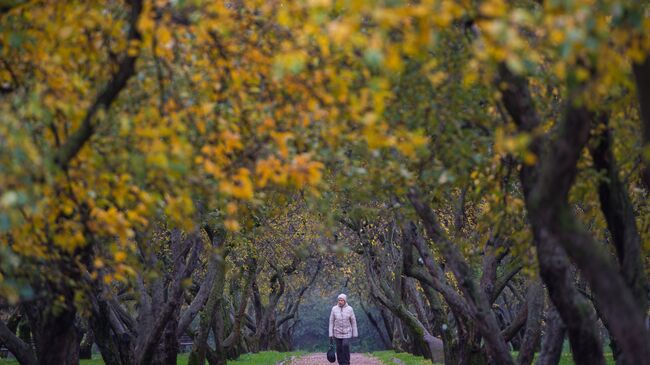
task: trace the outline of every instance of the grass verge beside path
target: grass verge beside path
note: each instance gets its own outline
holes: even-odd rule
[[[274,365],[283,360],[288,359],[292,356],[299,356],[304,354],[306,352],[283,352],[283,353],[272,351],[262,352],[255,354],[244,354],[235,360],[230,360],[226,363],[234,365]],[[81,360],[79,365],[104,365],[103,361],[99,355],[97,355],[91,360]],[[177,359],[177,365],[187,365],[188,359],[188,354],[180,354]],[[8,360],[0,359],[0,365],[18,365],[18,362],[14,360]]]
[[[571,352],[563,352],[559,361],[558,365],[573,365],[575,364],[573,360]],[[615,362],[613,358],[613,354],[610,352],[605,352],[604,354],[607,365],[615,365]]]
[[[408,353],[397,353],[393,351],[376,351],[369,354],[382,361],[382,363],[389,365],[395,365],[392,359],[396,358],[402,361],[406,365],[431,365],[431,361],[427,360],[420,356],[416,356]]]
[[[292,356],[300,356],[305,354],[305,352],[281,352],[269,351],[267,352],[262,352],[255,354],[244,354],[240,356],[237,360],[229,360],[227,364],[240,365],[274,365],[279,362],[288,359]]]
[[[406,365],[431,365],[431,363],[423,358],[406,353],[396,353],[393,351],[380,351],[369,354],[381,360],[384,364],[391,365],[396,365],[393,361],[394,358],[398,358]],[[563,352],[558,365],[574,365],[571,352]],[[616,365],[611,352],[606,352],[605,355],[606,361],[608,365]],[[517,356],[515,352],[513,356]]]

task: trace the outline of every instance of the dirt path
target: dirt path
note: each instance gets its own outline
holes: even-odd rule
[[[328,363],[325,353],[311,353],[313,354],[308,354],[292,361],[288,365],[337,365],[337,363]],[[351,358],[350,365],[382,365],[381,361],[377,359],[364,354],[356,353],[351,354]]]

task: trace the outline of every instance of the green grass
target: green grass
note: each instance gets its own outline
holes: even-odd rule
[[[381,360],[385,364],[394,365],[393,358],[397,358],[403,361],[407,365],[431,365],[431,361],[427,360],[420,356],[416,356],[406,353],[397,353],[393,351],[378,351],[376,352],[372,352],[370,355],[375,357]]]
[[[563,352],[559,362],[558,365],[574,365],[574,364],[571,353],[569,352]],[[605,352],[604,355],[605,355],[606,363],[609,365],[615,365],[615,362],[613,358],[613,354],[610,352]]]
[[[432,364],[423,358],[406,353],[396,353],[393,351],[380,351],[369,354],[381,360],[385,364],[394,365],[393,358],[397,358],[403,361],[407,365],[430,365]],[[565,351],[562,355],[558,365],[574,365],[571,353]],[[611,352],[606,352],[605,357],[608,365],[616,365]],[[513,353],[513,357],[516,357],[516,353]]]
[[[255,354],[244,354],[240,356],[237,360],[233,361],[228,361],[228,364],[245,365],[273,365],[280,361],[290,358],[292,356],[299,356],[305,354],[305,352],[281,352],[270,351],[266,352],[262,352]]]
[[[92,360],[82,360],[81,359],[80,364],[85,365],[104,365],[103,361],[99,355],[94,355]],[[0,365],[16,365],[20,364],[17,361],[13,360],[0,359]]]
[[[562,354],[559,362],[558,365],[575,365],[574,361],[573,360],[571,352],[565,350]],[[607,365],[615,365],[615,362],[613,358],[613,354],[611,352],[605,351],[604,354],[605,359]],[[517,352],[513,352],[513,358],[517,358]],[[537,358],[538,354],[536,354]]]
[[[255,354],[244,354],[235,360],[229,360],[227,364],[240,365],[273,365],[280,361],[290,358],[292,356],[298,356],[304,354],[304,352],[285,352],[283,353],[272,351],[262,352]],[[80,365],[105,365],[100,355],[95,355],[92,360],[81,360]],[[182,354],[178,356],[177,363],[179,365],[187,365],[188,358],[188,354]],[[18,365],[18,362],[13,360],[4,360],[0,359],[0,365]]]

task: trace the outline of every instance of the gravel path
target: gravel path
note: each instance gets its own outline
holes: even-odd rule
[[[337,365],[337,363],[329,363],[325,353],[313,353],[301,357],[291,362],[290,365]],[[375,358],[373,358],[364,354],[356,353],[352,353],[351,358],[350,365],[382,365],[381,361]]]

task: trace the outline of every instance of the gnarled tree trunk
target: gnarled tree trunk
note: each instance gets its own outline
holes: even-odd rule
[[[591,326],[586,322],[591,320],[590,307],[579,303],[582,299],[571,290],[565,274],[553,281],[554,273],[550,267],[557,264],[551,258],[558,258],[562,261],[560,269],[565,273],[568,269],[568,260],[562,258],[566,255],[570,256],[587,280],[610,330],[630,363],[639,364],[650,364],[650,334],[645,325],[646,314],[635,299],[635,294],[607,252],[581,226],[568,204],[568,194],[577,173],[577,163],[590,134],[591,124],[596,117],[593,112],[574,104],[584,90],[574,89],[570,93],[564,118],[560,121],[557,134],[552,138],[536,137],[530,147],[539,158],[536,166],[522,166],[521,178],[529,216],[537,246],[542,276],[549,290],[551,296],[568,328],[575,359],[578,364],[605,364],[599,341],[594,341],[593,331],[589,329],[590,342],[583,342],[588,337],[576,335]],[[542,124],[534,108],[527,82],[524,78],[511,73],[503,64],[500,69],[500,86],[506,108],[522,132],[531,133]],[[577,318],[581,322],[578,326],[571,323]],[[549,144],[547,150],[542,149],[545,142]]]

